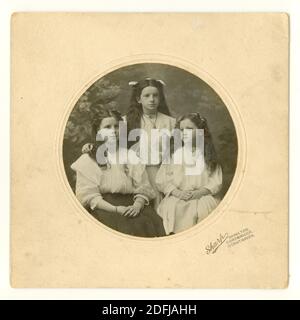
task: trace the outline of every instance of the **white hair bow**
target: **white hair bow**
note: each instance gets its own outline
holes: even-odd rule
[[[138,84],[138,82],[136,81],[131,81],[128,83],[130,86],[134,86]],[[164,86],[166,86],[166,83],[162,80],[155,80],[160,83]],[[147,80],[153,80],[155,79],[149,78],[144,79]]]

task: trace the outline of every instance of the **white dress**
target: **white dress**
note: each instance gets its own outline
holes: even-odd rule
[[[145,130],[149,138],[148,142],[148,159],[145,160],[146,164],[146,169],[148,176],[150,182],[152,186],[156,193],[156,196],[154,200],[154,207],[156,210],[162,198],[160,193],[157,188],[155,180],[158,171],[160,167],[161,161],[161,153],[158,163],[154,164],[150,162],[151,152],[151,129],[168,129],[171,134],[176,125],[176,119],[162,113],[158,112],[156,118],[152,119],[145,115],[142,116],[141,121],[141,129]],[[145,144],[141,144],[141,147],[147,147]],[[126,117],[123,117],[124,121],[126,121]],[[143,153],[141,151],[140,155]]]
[[[216,171],[210,173],[205,164],[201,173],[196,175],[186,175],[186,169],[192,167],[187,165],[177,164],[162,164],[157,174],[156,181],[157,187],[165,196],[158,206],[157,212],[162,218],[166,234],[181,232],[195,225],[208,216],[217,206],[219,201],[215,196],[220,190],[222,186],[222,168],[218,165],[215,170]],[[208,188],[211,194],[203,196],[199,199],[185,201],[171,195],[172,191],[177,188],[183,190],[196,190],[202,187]],[[176,151],[172,159],[176,156],[176,152],[182,151],[181,149]]]

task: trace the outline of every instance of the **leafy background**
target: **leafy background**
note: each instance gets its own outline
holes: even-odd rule
[[[223,170],[223,177],[224,181],[221,193],[221,198],[229,188],[235,172],[237,159],[237,140],[235,128],[230,115],[224,103],[214,90],[206,83],[202,80],[194,75],[182,69],[170,65],[154,63],[144,63],[123,67],[108,74],[98,80],[86,90],[76,103],[68,119],[64,134],[63,147],[63,156],[65,171],[69,182],[73,190],[75,189],[76,176],[69,166],[80,156],[82,146],[87,142],[92,141],[90,123],[99,110],[91,107],[94,101],[99,100],[103,106],[110,108],[116,108],[124,115],[128,109],[131,94],[131,90],[128,81],[137,81],[149,77],[162,80],[166,83],[165,92],[166,100],[172,116],[177,117],[184,113],[193,112],[199,112],[207,119],[221,166]]]

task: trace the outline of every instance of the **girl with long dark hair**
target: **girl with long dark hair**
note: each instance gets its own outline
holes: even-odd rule
[[[182,131],[183,148],[177,149],[174,153],[171,164],[162,164],[157,174],[156,182],[158,188],[165,196],[158,206],[157,212],[162,217],[166,233],[171,234],[183,231],[198,223],[208,216],[217,206],[219,202],[217,195],[222,186],[222,170],[218,162],[216,153],[206,119],[198,113],[189,113],[179,118],[175,127]],[[188,163],[182,158],[183,162],[176,165],[175,158],[179,159],[184,155],[183,147],[191,148],[190,152],[193,156],[194,163]],[[197,129],[201,129],[204,136],[203,146],[201,149],[196,143],[196,139]],[[188,128],[192,134],[188,134]]]
[[[161,219],[149,204],[149,201],[155,197],[155,193],[149,182],[147,174],[145,169],[145,165],[141,164],[135,153],[130,150],[119,148],[119,123],[123,120],[119,112],[115,110],[108,110],[99,105],[99,113],[93,121],[92,127],[94,142],[90,147],[89,151],[80,156],[78,160],[71,165],[71,168],[76,171],[76,196],[83,206],[98,220],[109,227],[123,233],[135,236],[146,237],[153,237],[166,235],[165,234]],[[125,155],[122,153],[126,153],[126,156],[130,161],[122,165],[118,160]],[[99,147],[103,150],[102,157],[99,157]],[[103,139],[99,139],[99,136],[103,136]]]
[[[132,92],[129,109],[125,117],[129,132],[134,129],[143,129],[146,133],[148,137],[148,146],[140,145],[141,148],[145,147],[148,148],[148,159],[146,159],[146,169],[150,182],[156,193],[156,196],[154,200],[154,208],[157,208],[159,203],[161,200],[161,195],[157,188],[155,180],[161,163],[161,157],[158,163],[152,163],[150,158],[153,151],[151,148],[151,129],[168,129],[171,134],[175,126],[176,120],[170,116],[169,109],[165,99],[164,90],[165,83],[163,81],[150,78],[145,78],[147,79],[137,82],[133,81],[129,83],[132,88]]]

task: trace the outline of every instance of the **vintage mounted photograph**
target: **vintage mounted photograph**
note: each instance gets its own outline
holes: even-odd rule
[[[13,15],[11,22],[11,243],[11,286],[15,288],[287,288],[289,279],[288,151],[289,89],[289,17],[284,13],[106,13],[68,12],[52,13],[20,12]]]
[[[109,73],[96,80],[79,98],[70,114],[65,127],[63,143],[63,160],[66,177],[77,200],[88,213],[107,227],[124,234],[139,237],[161,237],[173,235],[189,229],[202,221],[215,210],[230,187],[236,170],[238,149],[237,135],[233,121],[226,106],[216,91],[200,78],[188,71],[173,65],[149,62],[124,66]]]

